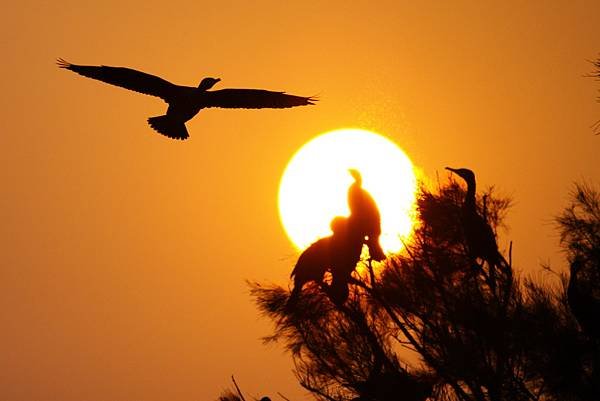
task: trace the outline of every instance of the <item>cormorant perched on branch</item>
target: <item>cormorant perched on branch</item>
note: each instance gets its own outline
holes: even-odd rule
[[[350,276],[359,260],[363,242],[362,237],[358,236],[349,229],[348,218],[338,216],[333,219],[330,225],[334,235],[319,239],[302,252],[291,274],[294,281],[294,286],[287,304],[293,304],[299,295],[303,286],[308,282],[314,281],[322,285],[325,273],[329,268],[333,276],[333,288],[323,285],[324,289],[336,304],[342,297],[344,302],[343,290],[339,284],[343,281],[346,288],[347,297],[347,280],[343,280],[342,277]]]
[[[567,299],[571,311],[584,331],[592,338],[600,344],[600,300],[594,296],[594,286],[599,287],[598,283],[591,282],[590,277],[584,278],[580,277],[584,263],[580,258],[576,258],[571,264],[570,275],[567,291]]]
[[[331,262],[331,252],[333,236],[330,236],[319,239],[303,251],[298,259],[294,268],[290,276],[294,281],[294,286],[292,291],[288,300],[288,305],[292,305],[297,299],[304,285],[311,281],[318,283],[322,283],[325,273]]]
[[[379,243],[379,237],[381,232],[380,223],[380,215],[376,204],[370,194],[362,188],[362,179],[360,174],[357,170],[349,169],[355,181],[348,190],[349,217],[337,217],[332,220],[331,225],[333,235],[320,239],[309,246],[300,256],[291,274],[294,279],[294,286],[288,301],[288,305],[292,305],[297,299],[304,284],[310,281],[316,281],[327,294],[332,302],[339,306],[343,305],[347,298],[349,293],[348,285],[351,280],[351,275],[359,262],[364,242],[368,247],[371,258],[379,261],[385,259],[385,255]],[[330,270],[332,277],[330,286],[323,282],[326,270]]]
[[[59,58],[57,62],[58,66],[75,72],[81,75],[145,94],[159,97],[169,104],[166,115],[148,118],[148,123],[156,131],[170,138],[183,140],[189,137],[185,124],[189,120],[193,118],[201,109],[214,107],[227,108],[286,108],[305,105],[312,105],[317,100],[312,97],[303,97],[259,89],[227,89],[207,91],[221,80],[217,78],[204,78],[197,88],[177,85],[171,83],[159,77],[129,68],[104,66],[90,66],[76,65]]]
[[[361,232],[363,236],[368,236],[366,243],[369,249],[369,254],[372,259],[378,261],[384,260],[386,257],[379,242],[379,238],[381,234],[381,220],[378,208],[373,198],[366,190],[362,188],[362,178],[360,172],[354,169],[349,169],[350,174],[352,175],[355,181],[350,187],[348,191],[348,203],[350,211],[350,223],[356,231]]]
[[[446,167],[446,169],[457,174],[467,183],[467,190],[462,209],[462,221],[464,233],[470,255],[473,259],[480,258],[488,263],[490,267],[490,273],[493,277],[495,267],[501,267],[500,264],[504,259],[498,251],[495,235],[491,227],[483,217],[478,213],[476,202],[476,186],[475,175],[472,170],[464,168],[455,169],[455,168]]]

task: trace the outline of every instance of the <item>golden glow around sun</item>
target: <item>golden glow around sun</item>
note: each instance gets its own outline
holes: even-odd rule
[[[288,236],[297,248],[304,249],[317,239],[331,234],[329,224],[334,216],[348,216],[347,191],[353,180],[347,169],[354,168],[360,171],[363,179],[363,188],[370,192],[377,204],[381,214],[382,233],[380,243],[386,253],[397,252],[402,249],[402,239],[407,237],[411,231],[416,189],[416,180],[412,163],[403,151],[393,142],[381,135],[363,129],[340,129],[323,134],[311,140],[298,150],[288,164],[282,177],[279,189],[279,210],[281,221]]]

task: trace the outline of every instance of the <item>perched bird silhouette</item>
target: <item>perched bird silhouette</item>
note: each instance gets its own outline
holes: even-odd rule
[[[461,211],[462,219],[462,224],[465,238],[470,256],[474,259],[480,258],[488,263],[490,271],[491,286],[495,286],[495,268],[503,268],[508,271],[508,267],[498,249],[494,232],[491,227],[484,218],[478,213],[476,202],[476,184],[475,175],[472,170],[465,168],[456,168],[446,167],[446,169],[456,174],[466,182],[467,186],[467,190]]]
[[[334,252],[330,269],[332,276],[332,280],[330,286],[326,287],[325,289],[331,301],[338,306],[343,305],[348,297],[349,293],[348,285],[352,274],[360,260],[364,239],[364,234],[354,229],[349,217],[343,230],[338,234],[334,234],[334,244],[333,251]]]
[[[583,274],[584,263],[581,258],[577,258],[571,263],[570,276],[567,291],[567,299],[571,311],[584,331],[592,338],[600,344],[600,299],[594,296],[594,284],[597,289],[599,284],[590,282],[589,278],[585,279],[579,276]],[[598,263],[600,263],[599,257]]]
[[[362,247],[362,238],[349,230],[348,218],[338,216],[334,218],[330,224],[333,235],[319,239],[302,252],[291,274],[294,281],[294,286],[288,301],[288,305],[294,305],[304,285],[311,281],[319,283],[331,298],[333,293],[334,304],[342,297],[345,301],[344,292],[339,277],[349,276],[360,259],[360,255]],[[332,289],[323,283],[325,272],[331,270],[333,277],[332,281],[336,283],[336,276],[338,277],[336,286]],[[345,281],[347,298],[347,279]]]
[[[367,237],[366,243],[368,247],[370,256],[373,260],[380,261],[386,258],[379,242],[379,238],[381,234],[381,220],[378,208],[373,198],[362,186],[362,177],[359,171],[355,169],[349,169],[350,174],[352,175],[355,181],[348,189],[348,203],[350,211],[350,224],[353,230],[360,232]]]
[[[304,285],[308,282],[313,281],[319,284],[334,304],[341,306],[346,300],[349,294],[348,286],[351,280],[351,275],[360,260],[363,244],[367,244],[371,258],[379,261],[385,259],[385,255],[379,243],[379,237],[381,232],[379,211],[375,202],[369,193],[362,188],[362,177],[356,169],[348,170],[355,180],[348,190],[349,217],[335,217],[331,223],[332,235],[318,240],[308,247],[300,256],[291,274],[294,281],[294,286],[288,301],[288,305],[294,305]],[[329,270],[332,277],[330,285],[323,283],[325,272]]]
[[[72,71],[86,77],[98,80],[144,94],[158,97],[164,100],[168,105],[166,115],[150,117],[147,122],[157,132],[170,138],[183,140],[189,137],[185,124],[189,120],[193,118],[201,109],[214,107],[223,108],[244,108],[248,109],[271,108],[287,108],[306,105],[312,105],[317,100],[313,97],[301,97],[280,92],[257,89],[227,89],[208,91],[221,79],[217,78],[204,78],[197,87],[182,86],[173,84],[159,77],[129,68],[105,66],[88,66],[72,64],[60,58],[57,61],[58,66]]]

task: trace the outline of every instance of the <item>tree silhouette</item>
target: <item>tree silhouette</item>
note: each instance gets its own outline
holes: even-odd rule
[[[353,274],[348,300],[342,305],[334,305],[317,285],[304,288],[293,309],[285,308],[290,292],[280,286],[251,283],[252,293],[260,310],[275,322],[275,332],[264,340],[282,342],[291,353],[300,384],[321,400],[405,400],[409,401],[438,400],[600,400],[597,344],[592,333],[569,306],[566,276],[556,285],[540,284],[515,274],[511,261],[510,249],[502,255],[510,274],[490,274],[489,261],[482,258],[473,260],[462,224],[465,189],[453,180],[434,191],[420,188],[417,204],[418,223],[411,240],[402,252],[375,266],[364,260]],[[591,271],[598,272],[598,240],[600,219],[598,194],[584,190],[584,195],[559,218],[563,240],[573,260],[581,261],[578,289],[596,297],[598,279],[589,277]],[[483,195],[476,195],[476,208],[496,234],[511,202],[488,189]]]
[[[584,184],[576,184],[571,196],[571,203],[557,219],[561,235],[561,241],[565,249],[570,265],[570,273],[567,290],[567,301],[572,312],[588,340],[587,347],[592,350],[589,362],[591,373],[591,379],[598,393],[600,386],[600,193],[589,186]]]

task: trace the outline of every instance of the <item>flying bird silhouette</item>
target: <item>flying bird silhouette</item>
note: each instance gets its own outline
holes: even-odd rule
[[[287,108],[306,105],[313,105],[317,99],[313,97],[304,97],[292,95],[281,92],[258,89],[225,89],[209,91],[220,79],[216,78],[204,78],[197,87],[182,86],[173,84],[159,77],[129,68],[121,67],[76,65],[59,58],[56,64],[61,68],[67,69],[86,77],[94,79],[144,94],[158,97],[164,100],[168,105],[167,114],[149,118],[148,123],[155,130],[161,134],[173,139],[183,140],[189,137],[185,123],[194,117],[201,109],[214,107],[225,108],[244,108],[248,109],[271,108]]]

